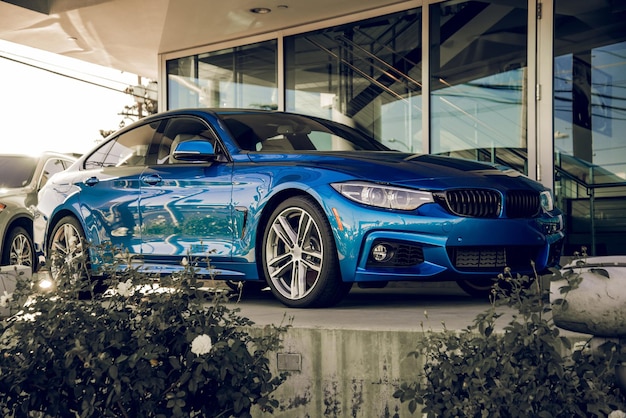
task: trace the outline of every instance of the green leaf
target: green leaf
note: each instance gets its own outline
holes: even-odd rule
[[[115,365],[111,365],[108,369],[108,373],[110,377],[114,379],[118,379],[118,367]]]

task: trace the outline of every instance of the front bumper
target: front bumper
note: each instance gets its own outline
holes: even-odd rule
[[[395,281],[421,280],[426,281],[495,278],[508,266],[514,274],[532,274],[558,264],[564,236],[562,229],[562,217],[560,213],[545,214],[541,217],[529,219],[484,218],[467,218],[450,215],[435,205],[417,214],[410,215],[394,212],[378,211],[367,208],[335,208],[341,217],[334,226],[343,280],[350,282]],[[362,219],[377,219],[373,222],[366,222]]]

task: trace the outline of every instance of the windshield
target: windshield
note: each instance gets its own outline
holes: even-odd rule
[[[33,157],[23,156],[0,156],[0,188],[20,188],[25,186],[30,183],[34,174],[37,164],[37,159]]]
[[[275,113],[255,113],[245,114],[224,114],[220,115],[242,150],[264,152],[323,151],[385,151],[389,149],[377,141],[373,140],[357,130],[335,122],[312,118],[299,115]]]

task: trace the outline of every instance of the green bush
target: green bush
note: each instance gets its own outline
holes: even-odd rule
[[[75,279],[85,273],[66,268],[60,275],[54,290],[45,294],[38,293],[28,280],[20,279],[8,303],[14,315],[0,323],[0,412],[3,417],[249,417],[252,405],[258,405],[262,410],[271,411],[279,404],[270,395],[285,379],[285,375],[274,376],[270,371],[268,354],[280,348],[282,336],[289,325],[271,326],[261,330],[251,328],[253,321],[239,315],[239,309],[227,307],[222,296],[201,290],[193,267],[189,264],[181,274],[159,278],[157,287],[155,279],[129,267],[119,271],[117,262],[107,273],[107,285],[114,292],[94,293],[94,282]]]
[[[572,347],[571,339],[562,335],[550,318],[549,291],[541,288],[541,280],[518,275],[515,280],[507,269],[495,287],[490,308],[476,317],[471,325],[460,332],[445,329],[443,333],[425,330],[416,350],[409,355],[423,358],[424,370],[419,373],[415,382],[402,384],[393,396],[407,403],[410,411],[415,413],[418,404],[422,405],[422,413],[429,417],[606,417],[611,411],[625,410],[626,400],[616,385],[615,366],[626,360],[626,352],[613,342],[605,343],[598,352],[593,352],[585,345]],[[502,332],[494,332],[497,320],[503,316],[501,306],[507,306],[514,316],[503,328]],[[559,277],[560,273],[555,270],[554,275]]]

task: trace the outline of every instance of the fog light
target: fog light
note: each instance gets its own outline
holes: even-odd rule
[[[386,245],[382,244],[376,244],[378,245],[374,246],[371,252],[372,257],[374,261],[380,262],[384,262],[388,260],[390,256],[389,251]]]

